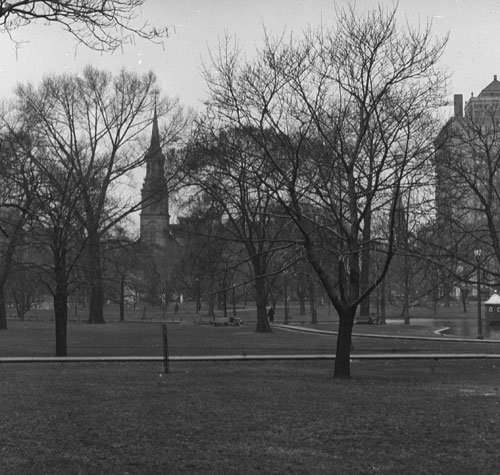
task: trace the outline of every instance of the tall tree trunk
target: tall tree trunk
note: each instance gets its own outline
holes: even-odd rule
[[[437,315],[437,309],[439,298],[439,276],[436,276],[435,282],[433,288],[432,294],[433,312],[434,315]]]
[[[0,281],[0,330],[7,330],[7,315],[6,308],[5,295],[4,286]]]
[[[4,287],[10,274],[14,253],[17,246],[24,222],[25,213],[23,212],[16,219],[8,237],[8,241],[6,249],[4,249],[4,256],[0,265],[0,330],[7,330],[7,317]],[[28,206],[27,202],[25,206]]]
[[[302,316],[306,314],[306,308],[305,297],[304,295],[300,295],[299,297],[300,309],[300,315]]]
[[[67,356],[67,318],[68,314],[67,299],[67,293],[64,287],[58,286],[53,297],[54,302],[55,322],[56,355],[57,356]]]
[[[209,291],[207,296],[208,304],[208,315],[212,317],[216,316],[215,315],[216,294],[214,290],[215,289],[215,285],[214,278],[212,278],[210,282],[210,291]]]
[[[410,276],[409,259],[407,249],[405,249],[404,261],[403,292],[403,302],[402,315],[404,318],[404,324],[410,324]]]
[[[67,337],[68,295],[66,261],[66,250],[62,248],[55,255],[54,269],[56,286],[53,296],[54,305],[55,323],[56,356],[67,356]]]
[[[352,333],[356,308],[349,308],[339,312],[339,327],[337,341],[335,364],[334,378],[339,379],[350,379],[350,361],[351,349]]]
[[[105,323],[104,316],[104,293],[103,274],[101,262],[100,243],[98,235],[89,238],[88,252],[89,262],[89,281],[90,291],[89,310],[88,323],[93,323],[98,324]]]
[[[463,312],[466,313],[467,311],[467,300],[468,290],[463,287],[460,287],[461,299],[462,300]]]
[[[361,266],[360,281],[361,295],[370,286],[370,258],[371,250],[370,246],[371,234],[371,212],[367,212],[364,219],[363,238],[363,245],[361,253]],[[360,304],[359,320],[366,321],[370,319],[370,299],[368,295]]]
[[[298,277],[296,282],[297,282],[296,288],[297,294],[297,296],[299,300],[299,313],[301,316],[306,314],[306,289],[304,284],[303,283],[304,278],[300,277]]]
[[[381,323],[385,324],[386,322],[386,280],[385,277],[382,281],[381,286],[380,308],[380,311]]]
[[[105,323],[104,316],[104,292],[102,280],[102,269],[97,269],[94,274],[94,280],[91,281],[90,289],[89,312],[88,323],[100,324]]]
[[[309,297],[310,305],[311,323],[313,324],[317,324],[317,309],[316,304],[315,289],[313,280],[311,279],[309,282]]]
[[[201,286],[199,278],[196,278],[196,313],[199,313],[201,310]]]
[[[289,304],[288,295],[288,284],[287,280],[285,280],[284,291],[284,323],[287,324],[289,323],[289,309],[288,302]]]
[[[119,304],[120,318],[120,322],[124,322],[125,320],[125,277],[123,274],[120,279],[120,291]]]
[[[257,325],[255,331],[261,333],[265,333],[272,332],[267,316],[267,296],[265,282],[265,278],[260,275],[256,277],[255,287],[256,293],[257,317]]]

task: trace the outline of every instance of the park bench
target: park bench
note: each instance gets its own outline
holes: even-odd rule
[[[241,319],[238,317],[216,317],[212,320],[212,324],[216,326],[219,325],[225,325],[223,326],[234,325],[239,326],[241,323]]]

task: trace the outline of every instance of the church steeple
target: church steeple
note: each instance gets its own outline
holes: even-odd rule
[[[142,202],[140,217],[140,227],[141,239],[157,246],[161,247],[165,246],[169,230],[168,193],[167,182],[165,174],[165,157],[162,151],[159,130],[157,109],[155,103],[152,125],[151,142],[145,156],[146,166],[146,174],[141,192]]]
[[[162,152],[160,140],[158,121],[157,108],[155,102],[150,145],[145,157],[147,166],[146,175],[146,180],[156,177],[164,175],[165,158]]]
[[[150,150],[157,150],[161,148],[160,143],[160,139],[158,122],[157,107],[155,102],[154,111],[153,121],[152,128],[152,132],[151,139]]]

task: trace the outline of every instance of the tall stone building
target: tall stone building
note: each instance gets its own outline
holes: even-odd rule
[[[490,122],[493,118],[500,119],[500,83],[497,78],[497,75],[494,75],[493,81],[483,89],[477,97],[472,96],[466,103],[463,115],[467,118],[476,121],[485,121]],[[455,114],[461,116],[460,106],[461,102],[461,95],[456,95],[455,98],[459,101],[455,108]]]
[[[500,82],[495,74],[493,80],[477,96],[471,95],[464,108],[463,96],[459,94],[454,95],[454,113],[441,130],[435,142],[436,199],[437,211],[437,220],[443,222],[468,223],[477,222],[482,204],[479,199],[484,184],[488,183],[487,170],[495,164],[500,156]]]
[[[489,255],[495,249],[497,238],[495,230],[500,229],[500,176],[499,172],[500,168],[500,82],[495,74],[492,80],[477,96],[471,95],[464,107],[463,95],[454,95],[454,113],[441,130],[435,142],[435,190],[437,234],[442,242],[442,248],[469,263],[474,263],[474,254],[482,252],[483,256]],[[481,268],[496,272],[500,269],[497,258],[481,259]],[[472,265],[457,264],[456,268],[462,271],[465,279],[473,269]],[[482,280],[489,280],[486,275]]]

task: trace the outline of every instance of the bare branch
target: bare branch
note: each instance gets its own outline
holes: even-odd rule
[[[59,24],[80,42],[92,49],[100,51],[113,51],[127,43],[133,43],[137,37],[160,43],[163,38],[168,37],[169,31],[167,27],[159,28],[144,23],[137,25],[139,11],[145,0],[20,0],[14,1],[0,0],[0,32],[5,32],[13,39],[13,32],[31,23],[40,21],[46,24]]]

